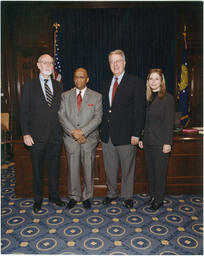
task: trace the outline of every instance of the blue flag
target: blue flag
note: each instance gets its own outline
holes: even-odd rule
[[[186,32],[185,31],[183,34],[184,38],[183,39],[183,49],[181,65],[180,72],[178,87],[178,97],[179,101],[178,106],[179,112],[181,112],[181,125],[186,128],[190,121],[189,117],[188,102],[189,96],[188,77],[188,72],[187,53]]]

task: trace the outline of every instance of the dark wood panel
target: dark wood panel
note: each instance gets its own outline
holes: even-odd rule
[[[198,142],[200,141],[193,141],[195,142],[189,141],[183,141],[179,142],[174,142],[174,143],[171,155],[175,156],[179,156],[196,155],[194,156],[202,154],[202,145]]]
[[[167,178],[166,192],[170,194],[183,194],[202,193],[203,189],[203,140],[202,136],[195,135],[190,137],[178,136],[174,137],[174,150],[171,155],[169,161],[168,175]],[[16,176],[16,197],[32,197],[32,171],[29,151],[24,146],[22,140],[14,141],[14,152]],[[106,192],[106,181],[101,143],[100,145],[99,143],[96,154],[96,162],[94,184],[94,192],[95,196],[105,196]],[[144,155],[143,150],[138,150],[137,154],[135,175],[134,192],[137,193],[148,193],[148,183],[146,173]],[[68,193],[67,176],[67,165],[65,152],[63,147],[61,158],[61,168],[59,184],[60,184],[60,195],[66,198]],[[44,194],[46,197],[48,193],[47,184],[47,180],[46,169],[45,167],[44,184]],[[119,169],[118,183],[118,187],[120,191],[120,178],[121,174]],[[81,181],[83,181],[83,175],[81,175]]]

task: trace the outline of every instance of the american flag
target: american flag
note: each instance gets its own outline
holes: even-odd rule
[[[59,56],[60,56],[59,41],[58,30],[56,30],[55,33],[55,41],[54,50],[55,48],[54,57],[55,61],[54,68],[54,73],[53,75],[54,79],[60,82],[62,82],[62,77],[61,73],[62,73],[60,61]]]

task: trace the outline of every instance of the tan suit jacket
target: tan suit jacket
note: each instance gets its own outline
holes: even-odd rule
[[[64,141],[68,146],[68,150],[70,151],[74,150],[74,144],[78,144],[73,138],[71,134],[71,130],[79,129],[83,131],[84,135],[87,139],[87,142],[83,146],[90,148],[94,147],[98,143],[99,137],[98,126],[100,125],[102,118],[102,98],[101,94],[92,90],[87,88],[84,95],[80,109],[78,112],[76,92],[75,88],[63,93],[62,94],[61,101],[61,105],[58,113],[60,122],[64,131]]]

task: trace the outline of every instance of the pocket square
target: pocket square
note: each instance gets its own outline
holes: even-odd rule
[[[94,106],[94,104],[88,104],[88,106]]]

